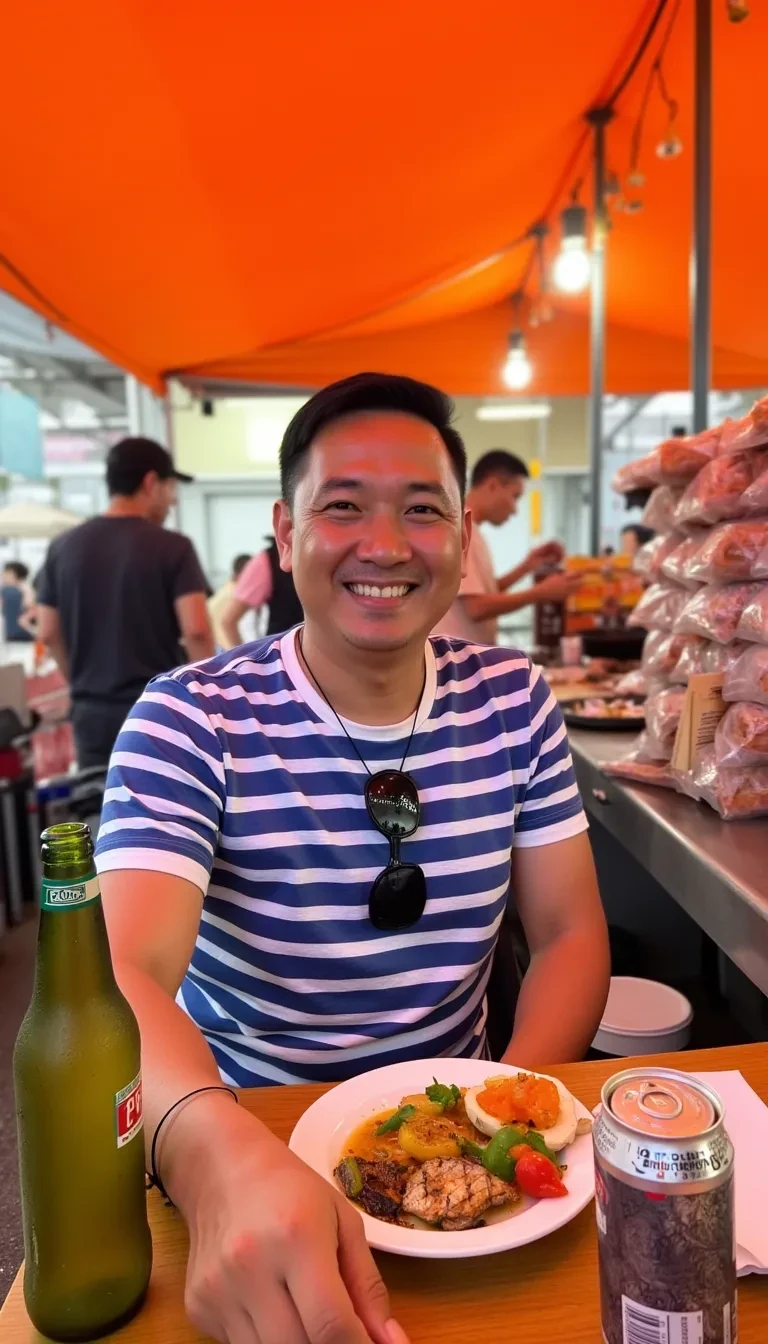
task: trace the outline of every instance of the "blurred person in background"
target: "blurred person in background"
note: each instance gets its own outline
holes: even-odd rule
[[[184,662],[212,656],[214,643],[206,608],[207,583],[191,540],[162,526],[176,500],[176,483],[193,479],[175,470],[170,453],[151,439],[137,437],[120,440],[108,453],[106,478],[110,502],[105,514],[87,520],[52,541],[37,581],[38,634],[70,685],[73,727],[79,768],[107,765],[114,741],[127,714],[151,678]]]
[[[230,598],[220,614],[221,645],[226,651],[243,643],[239,626],[246,612],[267,609],[266,626],[263,633],[267,635],[282,633],[303,621],[303,610],[296,591],[292,574],[281,569],[276,542],[273,537],[265,549],[252,558],[241,573]]]
[[[225,635],[220,623],[221,617],[226,609],[235,591],[236,582],[252,558],[250,554],[244,553],[235,557],[232,563],[230,578],[208,599],[207,608],[212,627],[214,638],[218,647],[224,649],[231,647],[225,640]]]
[[[652,540],[655,535],[654,531],[650,528],[637,523],[631,523],[622,528],[620,553],[634,558],[641,546]]]
[[[30,642],[35,638],[28,627],[29,615],[34,606],[34,597],[28,581],[29,568],[21,562],[11,561],[5,564],[2,573],[2,585],[0,589],[0,602],[2,610],[4,637],[7,642]]]
[[[482,456],[475,464],[471,474],[471,485],[466,502],[473,523],[465,569],[458,595],[447,614],[434,632],[485,644],[496,644],[498,618],[526,606],[543,602],[561,602],[580,585],[581,579],[578,575],[554,574],[515,593],[507,591],[543,567],[558,565],[564,559],[564,547],[555,541],[536,546],[521,563],[499,578],[495,577],[491,553],[479,525],[486,522],[502,527],[515,512],[529,474],[527,466],[520,458],[502,449],[494,449]]]

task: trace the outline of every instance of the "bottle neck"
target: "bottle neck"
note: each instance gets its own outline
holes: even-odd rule
[[[44,862],[35,982],[35,997],[56,1004],[71,1006],[115,991],[116,987],[97,877],[90,856],[83,860],[66,864]]]

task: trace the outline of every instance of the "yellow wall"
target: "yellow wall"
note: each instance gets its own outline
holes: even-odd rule
[[[261,448],[263,436],[255,416],[255,401],[249,398],[225,398],[215,401],[213,416],[203,416],[198,401],[193,401],[184,389],[177,386],[171,392],[173,447],[178,469],[197,475],[275,475],[277,457]],[[477,419],[475,411],[482,403],[480,399],[461,397],[456,399],[456,425],[465,440],[470,464],[491,448],[504,448],[529,461],[540,456],[540,421],[485,422]],[[552,413],[546,423],[545,467],[587,468],[587,404],[584,398],[556,398],[551,401]],[[282,409],[285,422],[300,401],[286,398]],[[278,422],[274,422],[266,436],[270,443],[274,440]]]

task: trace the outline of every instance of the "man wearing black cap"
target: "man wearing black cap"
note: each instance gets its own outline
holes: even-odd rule
[[[136,437],[121,440],[109,451],[106,476],[110,502],[106,513],[85,522],[53,541],[37,583],[39,634],[71,686],[73,729],[80,768],[107,764],[116,736],[127,714],[151,678],[182,663],[212,656],[214,643],[206,608],[206,581],[190,539],[162,527],[175,501],[177,481],[189,482],[193,478],[176,471],[168,451],[150,439]]]

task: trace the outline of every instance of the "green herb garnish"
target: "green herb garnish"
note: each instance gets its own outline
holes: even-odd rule
[[[388,1119],[381,1124],[375,1131],[375,1136],[380,1136],[398,1130],[404,1122],[411,1118],[416,1112],[417,1108],[409,1104],[400,1108]]]
[[[430,1101],[441,1106],[443,1111],[452,1110],[461,1099],[460,1089],[455,1085],[445,1085],[438,1082],[435,1077],[432,1084],[425,1089],[426,1095]]]

